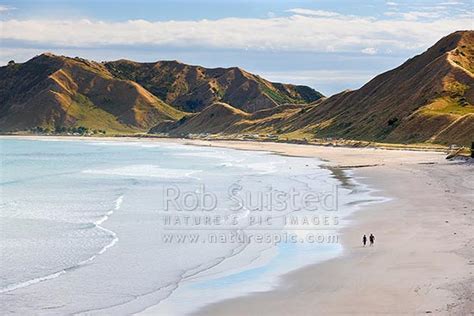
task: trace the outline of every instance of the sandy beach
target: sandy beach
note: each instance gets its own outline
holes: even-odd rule
[[[446,161],[444,153],[367,149],[338,148],[268,143],[224,142],[213,142],[211,146],[221,146],[249,150],[270,150],[281,154],[316,157],[326,160],[331,167],[349,169],[357,180],[380,190],[380,194],[392,198],[389,202],[368,206],[353,215],[355,223],[342,231],[342,240],[345,251],[343,256],[318,265],[309,266],[284,276],[281,287],[269,292],[258,293],[209,306],[195,314],[202,315],[373,315],[427,314],[470,315],[474,310],[473,294],[474,274],[473,201],[474,165]],[[362,248],[360,240],[363,233],[373,233],[377,238],[375,248]]]
[[[473,234],[474,212],[473,205],[474,164],[445,161],[445,153],[416,151],[331,147],[258,142],[181,140],[177,139],[99,138],[103,140],[150,141],[174,142],[191,145],[223,147],[244,150],[256,150],[269,151],[284,155],[314,157],[324,160],[329,168],[342,180],[348,175],[357,181],[378,190],[377,195],[391,198],[387,203],[367,205],[351,216],[352,224],[342,230],[341,237],[344,250],[344,255],[319,264],[310,265],[283,276],[278,287],[268,292],[257,292],[241,297],[209,305],[198,311],[195,315],[371,315],[430,314],[469,315],[474,311],[473,293],[474,275],[474,238]],[[361,247],[361,235],[371,233],[377,237],[375,247]],[[146,310],[144,314],[154,314],[152,307]],[[61,139],[78,139],[78,137],[61,137]]]

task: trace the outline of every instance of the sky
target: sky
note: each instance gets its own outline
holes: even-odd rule
[[[456,30],[474,29],[474,0],[355,1],[317,0],[310,1],[276,0],[176,0],[94,1],[34,0],[0,0],[0,66],[11,60],[23,62],[43,52],[49,52],[73,57],[77,56],[98,61],[124,59],[146,62],[161,60],[174,60],[207,67],[225,67],[238,66],[272,81],[308,85],[328,96],[346,89],[357,89],[379,73],[389,70],[427,49],[442,37]]]

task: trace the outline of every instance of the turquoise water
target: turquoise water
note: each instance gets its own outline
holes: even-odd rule
[[[50,139],[36,140],[1,138],[0,208],[1,232],[0,311],[5,312],[60,314],[85,312],[94,313],[136,313],[151,307],[168,314],[182,314],[214,301],[251,292],[268,290],[277,284],[280,275],[297,268],[336,256],[343,250],[339,243],[306,242],[307,234],[327,236],[336,235],[346,216],[356,209],[355,201],[368,199],[368,193],[351,194],[351,189],[338,186],[339,182],[316,159],[284,157],[264,152],[252,152],[206,147],[187,146],[168,143],[119,141],[67,141]],[[312,192],[330,195],[337,190],[337,210],[301,210],[303,202],[297,199],[292,206],[276,211],[270,193],[297,194]],[[259,242],[255,240],[210,242],[209,237],[236,234],[254,237],[258,234],[274,237],[286,233],[297,236],[298,242]],[[284,226],[284,220],[291,216],[295,218],[326,216],[339,218],[339,222],[323,226],[312,223],[290,227]],[[218,201],[212,210],[204,210],[201,204],[195,209],[186,208],[184,196],[202,196],[203,191],[210,194]],[[236,210],[236,201],[230,198],[230,188],[239,188],[244,207]],[[166,209],[166,190],[179,190],[180,197]],[[198,238],[198,242],[187,240],[180,242],[175,238],[191,235]],[[201,220],[199,224],[185,225],[185,217]],[[172,225],[164,223],[167,216],[172,216]],[[257,222],[270,217],[273,222]]]

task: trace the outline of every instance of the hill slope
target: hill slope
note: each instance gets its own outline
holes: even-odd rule
[[[22,64],[13,64],[0,68],[0,127],[1,131],[23,130],[38,126],[45,128],[68,127],[82,125],[91,128],[105,129],[124,132],[138,130],[145,130],[163,120],[175,120],[182,117],[183,113],[169,106],[135,82],[117,79],[101,64],[78,58],[70,58],[57,56],[50,54],[42,54]]]
[[[296,119],[291,126],[286,127],[288,131],[301,129],[318,137],[337,137],[394,142],[428,142],[468,144],[474,137],[474,90],[472,89],[474,82],[473,64],[474,58],[474,31],[460,31],[446,36],[425,52],[409,60],[400,66],[376,77],[358,90],[341,93],[325,100],[308,112]]]
[[[446,36],[432,47],[422,54],[410,59],[400,66],[376,77],[358,90],[342,92],[327,99],[321,99],[311,105],[294,109],[276,108],[272,111],[260,111],[249,117],[243,117],[239,120],[232,118],[221,132],[228,133],[279,133],[285,138],[320,138],[331,137],[361,140],[408,143],[429,142],[448,144],[469,145],[474,139],[474,73],[474,31],[460,31]],[[199,113],[193,120],[202,122],[202,126],[188,125],[190,121],[166,130],[172,134],[184,132],[193,133],[210,132],[214,123],[214,119],[202,117]]]
[[[172,123],[168,122],[161,123],[150,130],[150,133],[167,133],[172,136],[182,137],[191,134],[225,134],[230,135],[235,134],[256,133],[277,134],[280,132],[279,128],[291,123],[291,118],[311,108],[311,105],[293,104],[285,104],[269,109],[265,109],[251,113],[245,112],[228,104],[220,102],[215,102],[200,112],[189,116],[184,117],[180,120]]]
[[[0,131],[26,130],[38,126],[51,128],[78,126],[122,132],[146,131],[153,127],[151,132],[169,132],[172,136],[193,133],[222,133],[226,134],[253,133],[279,134],[284,138],[318,138],[331,137],[374,141],[410,143],[427,142],[469,145],[474,137],[474,31],[459,31],[444,37],[424,53],[410,59],[400,66],[376,77],[358,90],[343,92],[326,99],[309,87],[272,83],[238,68],[223,68],[209,69],[168,61],[153,63],[137,63],[123,60],[114,62],[98,63],[78,58],[61,57],[48,54],[38,56],[23,64],[12,64],[0,68]],[[188,110],[195,113],[184,113],[182,109]],[[302,104],[309,101],[315,101],[310,104]]]
[[[175,122],[187,114],[177,108],[195,111],[201,110],[217,101],[224,100],[231,102],[233,106],[251,112],[264,108],[272,108],[287,102],[309,102],[319,99],[323,95],[308,87],[276,83],[272,83],[238,68],[222,68],[210,69],[173,62],[161,62],[146,64],[124,61],[98,63],[78,58],[71,58],[45,53],[21,64],[11,64],[0,68],[0,131],[19,131],[39,127],[51,129],[62,127],[84,126],[89,128],[123,132],[146,131],[155,124]]]
[[[172,124],[170,124],[165,127],[167,131],[172,131],[172,135],[185,135],[191,133],[232,133],[237,130],[232,125],[252,116],[251,115],[224,103],[216,102],[207,107],[199,113],[191,116],[186,117]],[[155,129],[157,132],[164,131],[160,126],[165,126],[161,124],[151,130],[152,133]]]
[[[324,96],[310,87],[287,84],[272,83],[260,77],[247,72],[237,67],[229,68],[217,68],[211,69],[198,66],[187,65],[176,61],[161,61],[154,63],[138,63],[125,60],[105,63],[105,67],[116,77],[135,81],[166,102],[182,110],[190,112],[198,112],[215,102],[224,102],[244,111],[252,112],[286,103],[307,103],[315,101]]]

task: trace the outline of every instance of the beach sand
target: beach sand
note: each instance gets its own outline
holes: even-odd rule
[[[381,195],[392,198],[388,203],[367,205],[353,215],[354,223],[343,230],[341,238],[345,249],[344,255],[329,261],[292,272],[282,278],[281,286],[269,292],[257,293],[211,305],[195,314],[202,315],[345,315],[349,314],[366,315],[382,314],[389,315],[412,314],[433,314],[468,315],[474,312],[474,296],[473,292],[474,276],[474,165],[446,161],[444,153],[370,149],[339,148],[269,143],[230,142],[212,142],[212,146],[221,146],[249,150],[267,150],[289,155],[318,157],[327,161],[329,166],[337,168],[350,168],[356,180],[379,190]],[[375,247],[361,247],[361,235],[371,233],[376,236]]]
[[[175,142],[192,145],[224,147],[245,150],[263,150],[285,155],[316,157],[324,160],[337,176],[345,177],[341,170],[350,170],[349,174],[357,181],[379,190],[378,194],[392,199],[386,203],[367,205],[352,215],[352,224],[341,230],[341,238],[345,253],[341,256],[319,264],[311,265],[282,276],[279,286],[271,291],[255,293],[210,305],[196,312],[197,315],[368,315],[432,314],[468,315],[474,312],[474,273],[474,165],[463,162],[448,162],[444,158],[446,154],[435,152],[329,147],[275,143],[223,141],[177,140],[170,139],[104,138],[102,140],[151,141]],[[376,240],[375,247],[361,247],[361,235],[374,233]],[[153,313],[153,306],[146,312]]]

